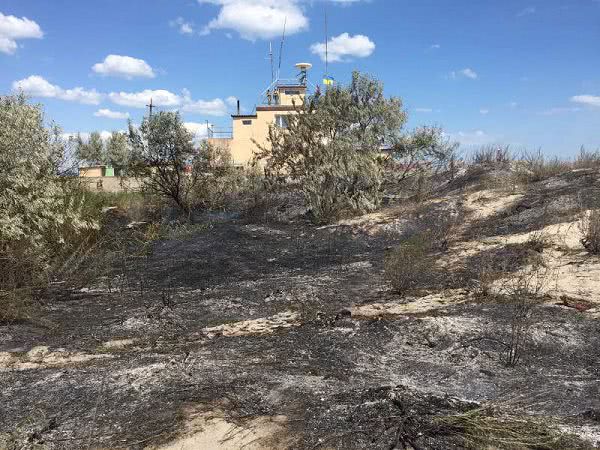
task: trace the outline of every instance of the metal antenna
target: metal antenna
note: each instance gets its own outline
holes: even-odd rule
[[[152,113],[154,108],[155,108],[155,105],[153,105],[153,101],[151,97],[150,102],[148,105],[145,106],[149,108],[149,117],[152,117]]]
[[[270,42],[269,45],[269,53],[271,69],[271,81],[273,84],[274,78],[274,63],[273,59],[272,42]]]
[[[283,32],[281,41],[280,46],[279,58],[278,75],[278,79],[279,77],[279,72],[281,68],[282,60],[282,53],[284,44],[286,27],[287,20],[287,16],[286,16],[284,21]]]

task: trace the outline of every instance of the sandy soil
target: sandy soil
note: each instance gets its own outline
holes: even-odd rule
[[[131,257],[115,274],[114,283],[126,281],[127,288],[116,292],[105,282],[44,301],[43,321],[0,326],[0,448],[15,444],[48,449],[266,449],[391,449],[403,432],[424,449],[464,448],[456,434],[438,431],[430,418],[467,411],[485,404],[518,397],[524,413],[595,442],[600,436],[600,261],[582,250],[576,224],[582,200],[584,210],[600,206],[600,174],[581,171],[538,183],[515,193],[480,188],[477,180],[455,180],[425,205],[390,205],[379,212],[326,227],[314,227],[301,218],[289,224],[249,224],[235,220],[216,222],[208,230],[180,239],[156,242],[147,257]],[[502,302],[478,299],[476,279],[484,261],[509,256],[517,262],[496,283],[501,285],[520,270],[527,270],[529,237],[543,233],[548,239],[539,255],[554,275],[543,304],[539,306],[522,362],[514,368],[504,364],[504,343],[510,337],[510,307]],[[427,217],[464,217],[452,230],[447,244],[436,256],[431,278],[419,289],[402,297],[393,291],[384,273],[384,257]]]

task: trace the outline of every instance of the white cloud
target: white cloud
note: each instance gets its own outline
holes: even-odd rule
[[[125,112],[111,111],[113,110],[107,109],[100,109],[94,113],[94,116],[112,119],[127,119],[130,117],[129,113]]]
[[[415,108],[415,112],[424,113],[429,113],[433,112],[433,109],[429,108]]]
[[[588,106],[600,107],[600,96],[588,95],[578,95],[577,96],[573,96],[570,100],[575,103],[582,104]]]
[[[472,69],[470,68],[466,68],[459,71],[454,71],[450,73],[450,78],[455,79],[461,77],[470,78],[468,79],[473,79],[473,80],[478,78],[478,74]]]
[[[207,3],[221,6],[218,15],[207,24],[201,34],[207,34],[216,29],[236,30],[242,38],[253,41],[257,39],[268,39],[281,36],[285,22],[287,36],[291,35],[308,29],[309,21],[298,4],[298,0],[198,0],[199,3]]]
[[[228,108],[224,101],[219,98],[207,101],[205,100],[189,101],[184,104],[181,110],[188,113],[193,113],[197,114],[215,116],[223,116],[227,115]]]
[[[185,35],[193,35],[195,31],[194,29],[194,25],[190,22],[185,21],[182,17],[178,17],[178,18],[169,22],[169,25],[172,27],[178,28],[179,33]]]
[[[183,99],[178,95],[166,90],[144,90],[144,91],[132,93],[122,92],[111,92],[109,95],[109,99],[115,104],[123,106],[139,108],[145,108],[151,99],[155,105],[162,107],[173,107],[181,105]]]
[[[353,57],[367,57],[371,55],[375,49],[375,44],[367,36],[361,35],[350,36],[348,33],[343,33],[338,36],[332,37],[328,42],[328,58],[330,62],[340,62]],[[311,52],[320,56],[321,60],[325,61],[326,57],[326,48],[325,43],[315,43],[310,48]]]
[[[524,9],[517,13],[517,17],[522,17],[527,15],[531,15],[536,13],[536,8],[534,7],[526,7],[528,8],[524,8]]]
[[[486,115],[490,113],[489,109],[485,108],[481,108],[479,112],[480,112],[481,115]]]
[[[184,125],[187,130],[193,135],[195,141],[197,142],[204,139],[208,137],[208,128],[206,123],[189,122],[185,122]],[[212,127],[212,124],[208,124],[208,126]]]
[[[33,75],[28,78],[13,82],[12,87],[14,91],[22,90],[24,93],[33,97],[55,98],[67,101],[73,101],[85,104],[98,104],[101,102],[103,95],[94,89],[88,90],[80,87],[76,87],[71,89],[64,89],[56,85],[50,83],[42,77],[37,75]]]
[[[30,39],[34,38],[39,39],[43,38],[43,33],[40,27],[36,22],[25,17],[20,18],[10,15],[5,15],[0,12],[0,52],[7,54],[14,54],[18,46],[16,41],[22,39]]]
[[[154,105],[162,108],[164,107],[177,108],[184,112],[212,116],[225,116],[228,112],[227,102],[219,98],[211,100],[193,100],[189,91],[184,89],[181,95],[176,94],[166,90],[146,90],[139,92],[128,93],[128,92],[111,92],[108,97],[113,103],[123,106],[139,108],[146,108],[151,98]],[[228,97],[229,100],[234,97]]]
[[[233,96],[230,96],[226,98],[226,103],[230,106],[234,107],[237,106],[237,102],[238,100],[237,98]]]
[[[433,44],[428,48],[431,50],[436,50],[441,48],[441,45],[439,44]]]
[[[91,69],[95,72],[105,76],[114,76],[128,79],[132,79],[136,77],[151,78],[155,77],[154,70],[146,61],[128,56],[118,55],[111,54],[107,56],[103,62],[95,64]]]

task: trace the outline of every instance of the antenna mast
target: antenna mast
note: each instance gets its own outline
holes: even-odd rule
[[[153,103],[153,101],[151,97],[150,102],[148,105],[145,106],[149,108],[149,117],[152,117],[152,113],[155,106]]]
[[[269,45],[269,54],[271,70],[271,83],[273,83],[274,79],[274,63],[273,59],[272,42],[270,42]]]
[[[278,71],[277,78],[279,78],[282,61],[282,55],[285,37],[286,26],[287,22],[287,16],[286,16],[284,21],[283,32],[281,41],[280,45],[279,60]]]

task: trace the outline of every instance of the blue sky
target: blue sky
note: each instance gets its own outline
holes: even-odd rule
[[[269,41],[277,52],[284,20],[288,18],[281,76],[295,76],[294,62],[312,62],[311,81],[318,83],[325,71],[318,44],[324,42],[324,11],[329,17],[330,60],[329,73],[341,82],[347,81],[354,68],[374,75],[384,82],[387,94],[402,97],[410,118],[406,128],[435,123],[466,146],[495,143],[511,144],[514,148],[542,149],[549,154],[573,156],[582,144],[591,149],[600,148],[600,0],[212,0],[0,0],[0,93],[9,93],[18,85],[46,106],[47,115],[69,132],[125,129],[127,115],[135,122],[141,121],[150,91],[163,109],[179,109],[188,125],[201,134],[204,121],[228,127],[237,97],[246,111],[251,111],[270,80]]]

